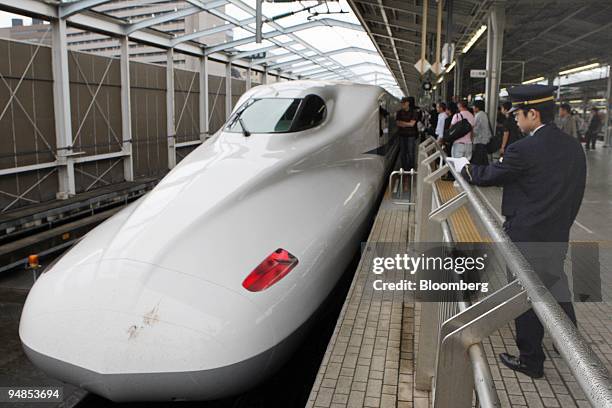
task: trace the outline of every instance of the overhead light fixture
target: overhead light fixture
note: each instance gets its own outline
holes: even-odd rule
[[[532,79],[522,82],[522,84],[527,85],[527,84],[531,84],[539,82],[545,80],[545,78],[543,77],[538,77],[533,79]]]
[[[598,98],[594,99],[589,100],[592,102],[606,102],[606,98]]]
[[[559,72],[560,77],[561,76],[579,72],[599,67],[601,65],[598,63],[594,63],[586,65],[570,69]]]
[[[483,34],[487,29],[487,25],[482,25],[476,32],[464,47],[462,50],[463,54],[467,53]]]
[[[579,104],[585,102],[582,100],[570,100],[569,103],[572,104]]]
[[[438,79],[437,84],[438,84],[442,83],[444,79],[444,76],[442,76]]]

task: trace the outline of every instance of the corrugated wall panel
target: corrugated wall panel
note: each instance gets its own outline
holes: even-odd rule
[[[51,162],[55,160],[53,153],[56,147],[53,106],[53,89],[51,67],[51,50],[47,47],[5,40],[0,41],[0,169]],[[0,176],[0,212],[43,201],[54,199],[57,188],[57,172],[51,168],[42,170],[12,175]]]
[[[130,66],[132,130],[132,143],[134,166],[134,174],[135,178],[146,177],[159,177],[164,175],[168,170],[166,122],[166,84],[165,67],[132,62]]]
[[[51,162],[55,160],[56,142],[54,117],[51,48],[7,40],[0,40],[0,155],[0,169]],[[121,115],[120,60],[106,57],[70,51],[68,56],[74,151],[80,153],[79,157],[120,151],[122,142]],[[164,66],[130,62],[132,142],[135,178],[160,177],[167,173],[168,160],[166,122],[166,71]],[[0,212],[54,199],[58,186],[57,169],[49,168],[0,177]],[[199,73],[175,68],[175,100],[176,142],[199,140]],[[123,167],[119,158],[75,164],[75,177],[77,193],[113,183],[123,181]],[[225,78],[209,76],[209,114],[211,135],[225,123]],[[233,104],[245,90],[244,80],[232,79]],[[177,148],[177,162],[194,150],[197,146]],[[13,89],[17,89],[15,98],[7,105]]]

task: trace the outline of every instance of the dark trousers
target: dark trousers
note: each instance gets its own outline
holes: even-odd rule
[[[585,136],[586,142],[586,146],[587,150],[589,148],[595,149],[596,142],[597,138],[597,134],[595,132],[587,131]]]
[[[470,162],[477,165],[488,165],[489,163],[487,149],[485,144],[478,143],[473,145],[472,156]]]
[[[563,269],[565,256],[567,252],[567,243],[524,243],[518,242],[517,246],[521,251],[534,270],[573,323],[577,325],[576,316],[571,300],[571,295],[567,277]],[[532,308],[515,319],[516,339],[520,354],[520,360],[533,369],[542,369],[546,358],[542,346],[542,342],[544,335],[544,328]],[[563,344],[558,344],[558,347],[563,347]],[[512,237],[512,232],[508,234]]]
[[[409,171],[411,169],[416,169],[416,143],[417,137],[407,136],[399,136],[400,146],[400,156],[401,166],[405,171]]]

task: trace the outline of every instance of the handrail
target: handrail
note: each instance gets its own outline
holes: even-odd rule
[[[595,407],[601,407],[612,408],[612,384],[607,369],[579,332],[520,251],[501,228],[493,211],[481,199],[473,186],[468,183],[451,165],[450,171],[467,195],[467,199],[493,242],[499,245],[501,255],[506,262],[510,271],[519,282],[526,292],[531,303],[533,309],[543,326],[560,345],[559,352],[568,365],[590,403]],[[446,155],[440,146],[435,146],[446,163]]]
[[[474,379],[474,386],[479,399],[481,401],[480,405],[484,407],[500,407],[501,405],[493,380],[488,361],[481,343],[471,345],[468,349],[468,352],[472,367]],[[447,220],[441,222],[443,242],[449,244],[454,242],[452,236],[451,230]],[[435,185],[433,185],[433,197],[435,206],[439,208],[441,204],[439,194]],[[464,301],[458,301],[458,307],[459,311],[463,311],[469,307],[471,303]]]

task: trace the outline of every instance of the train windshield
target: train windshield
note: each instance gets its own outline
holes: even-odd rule
[[[326,115],[325,103],[321,98],[315,95],[309,95],[304,98],[271,98],[251,99],[235,112],[225,130],[229,132],[268,133],[285,133],[305,130],[322,122]]]

